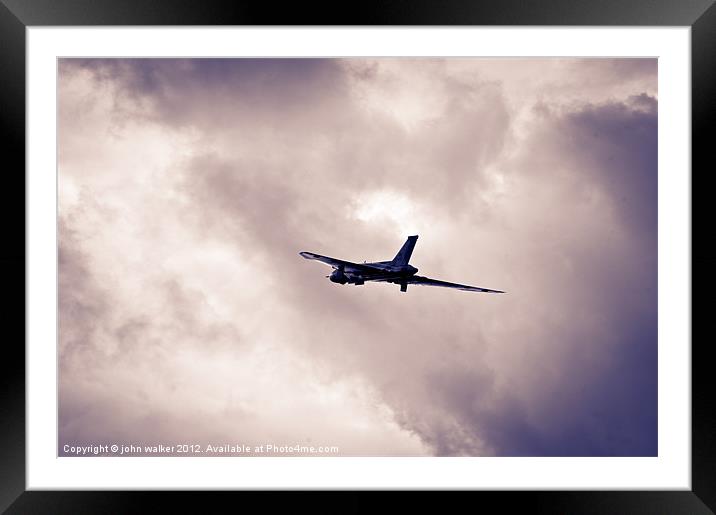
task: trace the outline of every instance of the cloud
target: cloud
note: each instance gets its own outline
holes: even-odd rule
[[[656,60],[305,59],[115,60],[61,60],[60,78],[60,440],[72,443],[155,442],[173,438],[206,442],[323,442],[349,455],[656,455]],[[509,295],[483,296],[448,290],[412,287],[406,296],[391,285],[337,286],[322,278],[331,270],[297,256],[302,249],[356,261],[390,259],[403,242],[407,231],[421,234],[412,261],[427,276],[507,290]]]

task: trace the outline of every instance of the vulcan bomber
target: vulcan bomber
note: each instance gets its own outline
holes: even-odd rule
[[[331,282],[343,285],[350,284],[358,286],[370,281],[391,283],[399,285],[401,292],[406,292],[409,285],[436,286],[473,292],[494,293],[506,293],[503,291],[443,281],[417,275],[418,269],[409,263],[419,235],[408,236],[406,241],[393,259],[388,261],[356,263],[305,251],[298,253],[306,259],[315,260],[329,265],[334,269],[328,277]]]

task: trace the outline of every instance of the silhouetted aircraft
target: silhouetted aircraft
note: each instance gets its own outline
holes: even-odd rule
[[[324,256],[309,252],[302,252],[298,253],[304,258],[323,262],[333,267],[334,271],[327,277],[334,283],[362,285],[367,281],[385,282],[399,284],[401,292],[406,292],[408,284],[435,286],[451,288],[467,291],[493,293],[505,293],[501,291],[437,280],[415,275],[418,269],[408,264],[418,237],[418,235],[409,237],[393,260],[360,264]]]

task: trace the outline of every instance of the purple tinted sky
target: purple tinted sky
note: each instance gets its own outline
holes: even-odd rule
[[[60,444],[194,442],[338,445],[343,455],[637,456],[657,454],[657,62],[653,59],[336,59],[72,60],[60,60],[59,103]],[[404,294],[388,285],[338,286],[325,280],[328,269],[296,254],[305,249],[356,261],[390,259],[408,234],[421,234],[412,261],[424,275],[509,291],[499,296],[417,287]]]

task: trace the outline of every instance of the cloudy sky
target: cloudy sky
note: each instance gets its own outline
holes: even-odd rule
[[[346,59],[60,60],[59,73],[59,444],[154,443],[338,446],[340,455],[399,456],[634,456],[657,455],[657,62],[653,59]],[[426,276],[508,291],[502,296],[443,289],[370,283],[360,287],[334,284],[324,278],[331,268],[299,257],[304,250],[356,261],[391,259],[409,234],[421,235],[411,261]]]

